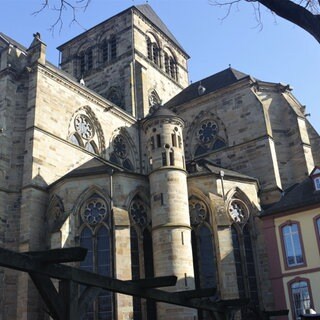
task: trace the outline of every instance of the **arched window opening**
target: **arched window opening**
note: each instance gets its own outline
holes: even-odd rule
[[[84,270],[97,273],[111,278],[112,274],[111,236],[110,229],[110,213],[104,200],[99,195],[93,194],[83,205],[81,209],[80,220],[80,246],[86,248],[88,251],[85,260],[80,263],[80,268]],[[112,292],[105,291],[98,296],[98,297],[88,308],[83,319],[95,319],[108,320],[113,319],[113,296]]]
[[[146,228],[143,233],[143,242],[144,260],[145,278],[150,278],[154,277],[153,253],[152,243],[152,239],[150,231]],[[153,300],[147,299],[147,304],[146,302],[147,310],[147,319],[152,319],[156,320],[157,318],[156,308],[156,304]]]
[[[147,36],[146,40],[147,46],[147,56],[150,61],[159,66],[160,64],[160,49],[158,45],[155,40],[151,40],[151,38]]]
[[[254,253],[248,221],[249,219],[249,210],[245,202],[237,198],[234,198],[229,201],[228,208],[229,216],[233,222],[231,228],[232,239],[237,279],[238,291],[240,297],[245,297],[249,299],[249,306],[242,309],[242,315],[245,319],[252,312],[258,312],[259,306],[259,302],[258,287],[256,273]]]
[[[196,130],[195,137],[197,141],[195,152],[195,157],[209,152],[218,150],[227,146],[226,141],[221,137],[225,135],[224,134],[219,127],[217,122],[212,119],[208,119],[201,122]]]
[[[195,281],[196,289],[203,288],[217,288],[217,267],[216,254],[213,235],[209,227],[209,215],[207,207],[203,201],[193,197],[189,199],[189,205],[190,219],[192,230],[191,237],[193,256],[193,262],[195,274]],[[199,320],[206,319],[206,313],[199,310],[198,315]]]
[[[97,132],[99,132],[93,122],[87,114],[83,113],[79,113],[73,118],[73,122],[71,125],[70,131],[72,132],[69,137],[69,141],[78,146],[82,147],[86,150],[90,152],[95,154],[99,154],[99,150],[98,146],[99,142],[99,138]]]
[[[139,242],[137,233],[134,227],[131,227],[130,230],[131,252],[131,265],[132,279],[135,280],[140,279],[140,268],[139,255],[140,257],[139,248]],[[142,320],[142,316],[141,299],[138,297],[133,296],[133,320]]]
[[[110,156],[110,161],[117,164],[130,171],[134,171],[134,166],[131,160],[130,159],[130,153],[131,155],[129,144],[125,136],[121,134],[117,134],[114,138],[112,142],[113,151]]]

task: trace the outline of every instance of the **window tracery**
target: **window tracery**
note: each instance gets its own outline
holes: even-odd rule
[[[75,145],[80,147],[92,153],[99,154],[105,147],[103,134],[101,126],[89,106],[84,106],[76,111],[70,122],[69,127],[69,136],[68,140]]]
[[[242,224],[242,225],[246,223],[249,217],[249,213],[248,209],[246,205],[242,200],[238,199],[232,199],[229,204],[228,209],[229,214],[231,218],[235,223]]]
[[[80,246],[88,250],[85,260],[80,262],[80,268],[87,271],[97,273],[101,275],[110,276],[112,275],[112,256],[111,251],[112,233],[111,218],[107,204],[102,197],[97,194],[94,194],[85,201],[80,210],[80,217],[79,236]],[[113,312],[114,308],[113,301],[113,294],[110,292],[103,292],[89,305],[84,317],[84,319],[97,319],[106,320],[113,319]]]
[[[190,219],[191,223],[192,226],[196,226],[206,221],[207,219],[207,210],[206,205],[202,202],[196,199],[190,199],[189,202]]]
[[[131,149],[127,139],[123,134],[119,133],[114,137],[112,141],[112,145],[113,151],[110,156],[110,161],[119,165],[123,167],[128,170],[133,171],[134,167],[130,158],[131,158]]]
[[[199,155],[203,154],[207,152],[216,150],[226,146],[224,139],[220,136],[219,127],[216,121],[215,121],[211,119],[207,119],[209,120],[202,121],[199,126],[196,134],[198,142],[198,146],[196,150],[195,155]]]
[[[147,208],[145,204],[140,198],[137,198],[133,200],[131,205],[130,208],[130,214],[132,221],[134,224],[134,225],[138,226],[142,229],[144,229],[148,224],[148,219]]]

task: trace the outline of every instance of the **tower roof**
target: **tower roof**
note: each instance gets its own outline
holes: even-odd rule
[[[141,4],[143,5],[139,5],[133,6],[138,10],[151,22],[161,31],[171,40],[186,54],[188,54],[186,52],[178,41],[175,37],[160,18],[152,8],[149,4]]]
[[[229,68],[203,79],[194,83],[193,83],[183,90],[177,95],[166,103],[165,106],[169,108],[175,106],[176,106],[199,97],[199,93],[198,91],[199,85],[204,86],[205,90],[204,94],[208,94],[217,90],[235,83],[247,77],[249,78],[250,76],[230,67]]]

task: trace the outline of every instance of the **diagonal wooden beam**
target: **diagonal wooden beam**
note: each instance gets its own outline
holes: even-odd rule
[[[178,296],[179,296],[184,299],[188,299],[201,298],[207,297],[207,298],[215,296],[217,292],[217,289],[215,288],[200,288],[200,289],[184,291],[180,292],[174,292],[173,295]]]
[[[132,280],[126,281],[126,282],[134,284],[140,287],[141,288],[154,288],[163,287],[172,286],[176,285],[177,279],[177,277],[175,276],[165,276],[161,277],[158,277],[142,279]]]
[[[29,274],[32,280],[42,297],[45,303],[49,310],[51,317],[56,320],[60,320],[64,319],[64,314],[65,304],[61,297],[57,291],[51,280],[48,276],[37,274],[31,271]]]
[[[86,287],[79,297],[78,305],[79,313],[80,315],[85,313],[88,307],[89,303],[91,303],[98,295],[104,291],[103,289],[95,287]]]
[[[80,247],[74,247],[72,248],[67,248],[53,249],[45,251],[43,251],[25,252],[25,254],[29,255],[37,259],[42,262],[49,263],[63,263],[68,262],[83,261],[85,258],[87,253],[87,249]]]
[[[221,305],[215,302],[202,301],[201,299],[195,299],[187,300],[168,292],[157,289],[149,288],[142,288],[133,283],[100,275],[75,268],[66,265],[58,264],[50,264],[42,263],[30,255],[18,253],[5,249],[0,248],[0,265],[6,267],[27,272],[31,272],[62,280],[66,280],[76,282],[83,285],[101,288],[106,290],[153,300],[187,307],[192,308],[208,310],[219,312],[224,312],[229,301],[226,301]],[[237,308],[245,303],[241,300],[233,300],[231,304],[231,308]]]

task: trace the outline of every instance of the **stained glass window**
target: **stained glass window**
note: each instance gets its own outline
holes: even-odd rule
[[[84,261],[80,262],[80,268],[87,271],[92,272],[111,277],[112,275],[111,242],[111,236],[108,222],[109,218],[106,204],[99,196],[93,196],[83,205],[80,220],[82,224],[80,236],[80,246],[86,248],[88,251]],[[85,315],[82,319],[89,320],[113,320],[113,295],[111,292],[103,291],[93,303],[89,305]]]

